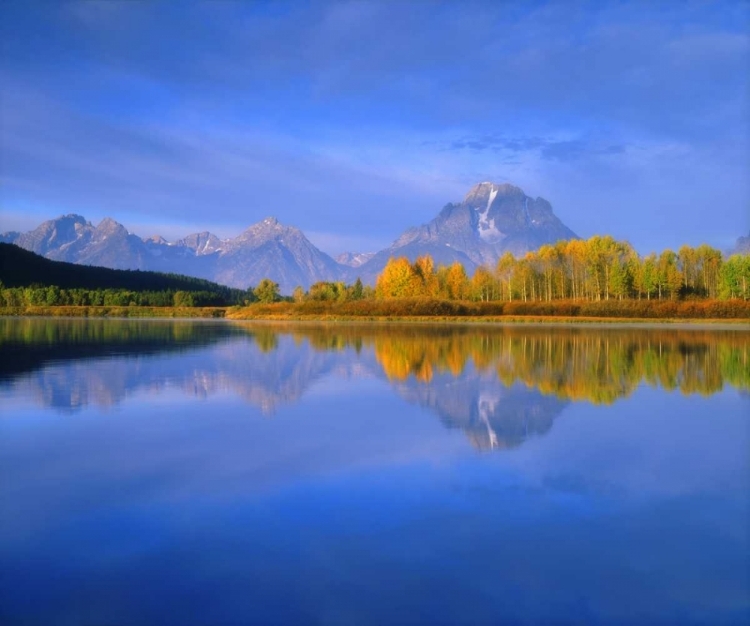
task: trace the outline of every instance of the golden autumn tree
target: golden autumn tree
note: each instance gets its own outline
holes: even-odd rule
[[[456,261],[448,268],[446,275],[446,285],[450,299],[463,300],[467,298],[469,289],[469,283],[467,274],[463,265]]]
[[[405,257],[390,258],[384,269],[377,278],[376,285],[376,297],[380,299],[389,299],[393,298],[406,297],[410,295],[410,291],[413,287],[414,272],[411,264],[406,256]]]
[[[429,255],[424,255],[417,258],[412,268],[416,283],[414,286],[415,291],[414,296],[421,296],[434,298],[438,297],[439,286],[432,257]]]

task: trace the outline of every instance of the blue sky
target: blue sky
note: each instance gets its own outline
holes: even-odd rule
[[[375,250],[390,244],[405,228],[429,221],[447,202],[461,200],[470,186],[481,181],[510,182],[550,201],[559,217],[582,237],[606,233],[633,243],[641,252],[706,242],[724,249],[750,230],[750,7],[748,2],[278,2],[54,2],[5,0],[0,6],[0,230],[26,230],[63,213],[78,212],[94,222],[109,215],[143,237],[157,233],[173,239],[201,229],[231,237],[267,215],[299,227],[326,252]]]

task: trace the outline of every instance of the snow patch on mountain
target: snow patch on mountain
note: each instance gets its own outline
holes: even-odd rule
[[[481,238],[486,241],[492,242],[496,241],[504,235],[496,227],[494,218],[488,218],[490,208],[498,193],[498,188],[492,184],[486,206],[482,212],[477,209],[478,217],[478,233]]]

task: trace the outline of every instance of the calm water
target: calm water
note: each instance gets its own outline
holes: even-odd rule
[[[378,326],[242,325],[225,322],[0,320],[0,624],[409,624],[595,623],[734,624],[750,622],[750,333],[745,330]]]

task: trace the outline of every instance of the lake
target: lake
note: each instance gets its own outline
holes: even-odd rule
[[[0,623],[60,625],[189,624],[750,624],[750,333],[747,328],[490,325],[241,324],[228,322],[0,319]]]

